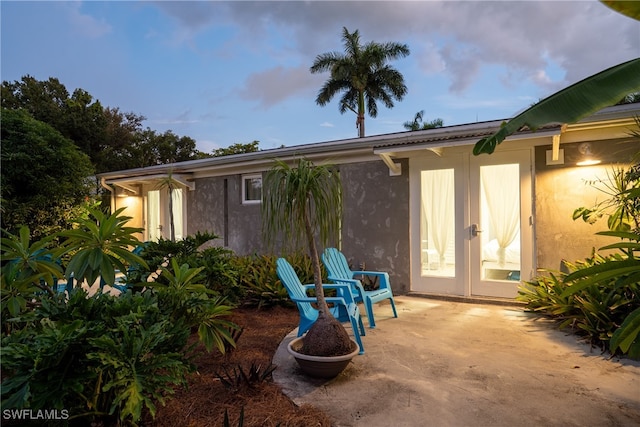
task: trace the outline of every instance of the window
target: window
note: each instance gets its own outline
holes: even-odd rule
[[[259,173],[255,175],[244,175],[242,178],[242,204],[260,203],[262,195],[262,177]]]

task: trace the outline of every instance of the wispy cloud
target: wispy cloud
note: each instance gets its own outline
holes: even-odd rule
[[[315,87],[314,78],[310,73],[307,65],[290,68],[280,66],[250,75],[245,82],[244,86],[239,92],[240,96],[246,100],[254,100],[258,101],[261,108],[266,109],[291,97],[303,92],[309,91]]]
[[[72,2],[67,4],[71,26],[82,36],[90,38],[99,38],[111,32],[113,28],[103,19],[99,20],[90,15],[86,14],[81,11],[82,6],[82,2]]]
[[[178,115],[174,117],[152,119],[151,121],[158,124],[167,125],[175,125],[194,124],[199,122],[199,120],[191,118],[191,110],[187,110]]]

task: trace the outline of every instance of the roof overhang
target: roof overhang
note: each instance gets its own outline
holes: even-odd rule
[[[159,173],[157,174],[132,176],[116,178],[111,178],[103,177],[103,184],[110,185],[124,189],[134,195],[138,195],[141,186],[147,184],[157,184],[164,180],[171,179],[181,186],[190,190],[191,191],[195,190],[195,182],[190,174]]]
[[[393,161],[393,158],[406,158],[429,151],[440,157],[443,155],[446,148],[466,146],[471,146],[478,142],[479,138],[477,135],[471,138],[450,139],[430,142],[382,147],[374,149],[374,153],[389,167],[390,175],[397,175],[401,171],[400,164]],[[537,132],[528,132],[512,135],[504,141],[515,141],[535,138],[539,139],[544,138],[550,138],[557,141],[559,147],[560,136],[564,130],[564,127],[559,125]]]
[[[131,187],[163,179],[169,175],[181,177],[181,185],[193,190],[197,179],[207,177],[257,173],[270,169],[275,158],[292,164],[301,156],[315,162],[327,162],[335,164],[381,160],[389,167],[391,175],[401,174],[401,165],[395,162],[394,158],[405,158],[428,151],[440,157],[451,147],[475,145],[480,139],[496,132],[504,121],[495,120],[484,122],[456,125],[433,129],[370,136],[365,138],[355,138],[262,150],[256,152],[193,160],[177,163],[103,173],[99,177],[111,185]],[[524,130],[508,137],[505,142],[531,139],[533,144],[551,144],[556,156],[561,144],[582,141],[595,138],[623,138],[634,121],[634,117],[640,113],[640,103],[621,106],[609,107],[577,123],[565,126],[557,122],[543,126],[535,132]]]

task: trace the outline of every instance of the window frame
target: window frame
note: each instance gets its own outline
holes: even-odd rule
[[[263,178],[261,173],[257,173],[255,174],[246,174],[241,176],[241,184],[242,200],[242,204],[260,204],[262,200],[262,188]],[[260,179],[260,199],[247,199],[247,180]]]

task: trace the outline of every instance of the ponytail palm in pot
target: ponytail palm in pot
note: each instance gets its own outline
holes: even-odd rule
[[[295,168],[280,160],[275,160],[275,164],[267,173],[264,178],[262,211],[263,221],[263,235],[266,242],[273,242],[278,238],[282,238],[285,245],[293,245],[297,248],[301,244],[306,244],[313,264],[315,292],[317,300],[318,318],[303,338],[301,353],[314,356],[337,356],[352,353],[353,345],[347,332],[340,322],[331,313],[324,296],[320,263],[316,241],[325,246],[334,238],[338,236],[342,210],[342,187],[338,172],[330,165],[315,165],[307,159],[300,158]]]

